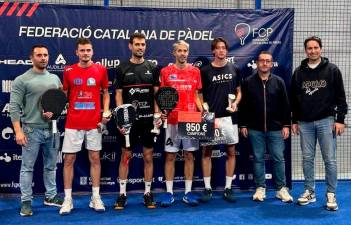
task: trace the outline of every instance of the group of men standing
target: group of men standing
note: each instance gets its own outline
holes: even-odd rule
[[[318,37],[307,38],[304,43],[305,50],[307,57],[295,71],[292,78],[290,98],[283,80],[270,72],[273,66],[272,52],[261,51],[257,58],[257,72],[243,80],[239,68],[226,60],[229,48],[227,41],[222,38],[215,38],[210,45],[214,60],[200,70],[188,63],[189,44],[181,40],[173,44],[174,63],[161,69],[144,58],[146,47],[146,37],[140,33],[134,33],[130,38],[128,45],[132,55],[129,61],[123,63],[117,68],[114,82],[116,107],[128,103],[136,106],[138,118],[131,128],[130,137],[130,147],[127,147],[124,139],[125,129],[119,129],[118,140],[122,147],[119,168],[119,194],[114,205],[115,210],[123,210],[127,204],[127,185],[129,166],[133,151],[139,150],[134,146],[141,145],[144,161],[144,180],[145,184],[144,203],[147,208],[157,208],[151,189],[153,174],[153,153],[154,135],[151,131],[155,125],[159,127],[166,117],[169,123],[165,131],[165,175],[166,193],[161,200],[161,206],[171,206],[175,200],[173,193],[176,154],[181,148],[184,152],[184,166],[185,192],[182,201],[193,206],[212,199],[211,176],[211,158],[213,146],[202,146],[202,167],[205,187],[203,195],[199,199],[191,192],[194,167],[193,152],[199,149],[199,141],[194,139],[184,139],[177,136],[178,113],[184,111],[190,112],[215,113],[216,118],[230,117],[233,130],[231,134],[233,142],[226,144],[225,183],[223,198],[231,203],[235,201],[232,184],[236,161],[235,145],[239,140],[239,129],[243,137],[249,138],[253,151],[253,167],[256,189],[252,200],[262,201],[266,198],[265,171],[265,153],[267,149],[273,158],[273,174],[277,190],[276,197],[285,202],[294,201],[286,185],[284,153],[285,149],[284,139],[289,137],[290,126],[294,134],[300,134],[303,157],[303,170],[305,178],[305,191],[297,200],[301,206],[315,201],[314,182],[314,160],[317,140],[318,140],[326,167],[327,197],[327,210],[337,210],[336,195],[337,172],[336,167],[336,135],[341,135],[344,131],[344,119],[347,112],[346,100],[341,73],[337,67],[321,56],[322,42]],[[11,117],[16,135],[16,143],[22,146],[22,160],[20,180],[22,194],[20,215],[25,216],[32,215],[32,185],[33,168],[40,148],[43,148],[44,166],[44,182],[46,190],[44,204],[59,206],[61,215],[70,213],[73,208],[72,185],[76,155],[84,140],[90,162],[90,173],[92,180],[92,195],[89,206],[97,211],[106,211],[99,193],[101,166],[99,152],[102,148],[100,124],[106,124],[112,115],[109,109],[110,97],[108,91],[108,80],[106,68],[92,62],[93,50],[92,43],[87,39],[78,39],[75,50],[80,62],[64,69],[63,86],[59,78],[46,70],[48,59],[48,49],[42,45],[33,46],[30,56],[34,67],[15,79],[11,93],[10,106]],[[64,200],[58,198],[56,187],[56,158],[58,149],[52,148],[53,136],[50,132],[49,123],[52,113],[43,111],[38,102],[43,92],[51,88],[62,88],[69,98],[69,104],[62,150],[64,154]],[[179,101],[175,109],[169,113],[161,112],[153,97],[159,88],[164,86],[176,88],[179,96]],[[235,94],[228,111],[228,94]],[[134,88],[140,89],[139,93],[131,92]],[[100,104],[101,91],[103,96]],[[162,116],[153,118],[157,114]]]

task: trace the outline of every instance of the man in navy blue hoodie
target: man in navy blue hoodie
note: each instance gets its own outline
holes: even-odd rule
[[[254,180],[256,187],[256,191],[253,196],[253,201],[264,201],[266,195],[265,172],[265,153],[267,148],[273,160],[273,173],[277,190],[276,197],[284,202],[290,203],[294,200],[289,193],[286,186],[285,165],[284,155],[285,147],[284,139],[289,138],[290,116],[290,112],[288,96],[283,79],[271,73],[273,62],[272,53],[263,50],[258,56],[257,63],[257,73],[250,76],[245,79],[242,85],[242,100],[240,105],[239,118],[239,122],[241,129],[241,133],[244,137],[248,137],[252,145],[254,160],[253,164]]]
[[[304,42],[304,47],[307,58],[302,61],[300,66],[295,69],[291,83],[292,129],[293,134],[300,134],[302,154],[303,156],[303,171],[305,179],[304,186],[305,191],[298,199],[299,205],[305,205],[316,201],[314,175],[314,164],[317,139],[318,140],[325,165],[327,188],[326,196],[327,200],[326,206],[328,210],[336,211],[338,208],[335,195],[337,182],[336,143],[336,136],[342,134],[345,128],[344,119],[347,112],[347,106],[343,82],[341,73],[337,66],[329,62],[327,58],[321,56],[322,48],[322,43],[320,38],[314,36],[307,38]]]

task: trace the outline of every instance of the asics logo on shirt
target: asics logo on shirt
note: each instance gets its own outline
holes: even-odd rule
[[[231,80],[233,76],[232,74],[219,74],[214,76],[213,75],[212,82],[214,82],[226,80]]]

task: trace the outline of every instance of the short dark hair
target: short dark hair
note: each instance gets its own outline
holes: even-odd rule
[[[33,45],[31,48],[31,51],[30,56],[33,56],[34,52],[35,49],[38,48],[44,48],[48,50],[48,47],[46,45],[40,44],[35,44],[37,45]]]
[[[133,40],[136,38],[142,39],[146,39],[145,35],[144,34],[139,32],[137,32],[133,33],[130,37],[129,42],[131,44],[133,44]]]
[[[273,56],[271,52],[269,51],[262,51],[258,54],[257,59],[258,60],[260,56],[260,55],[265,54],[272,56],[272,60],[273,60]]]
[[[90,39],[86,38],[78,38],[76,44],[76,49],[78,49],[79,45],[84,45],[88,44],[92,45],[92,41],[91,43]]]
[[[312,36],[307,38],[306,38],[304,42],[304,46],[305,50],[307,48],[307,44],[308,42],[314,40],[312,41],[316,41],[319,45],[320,48],[322,48],[322,42],[320,38],[316,36]]]
[[[211,43],[211,50],[212,52],[215,48],[216,49],[217,44],[221,42],[222,42],[224,43],[227,50],[229,49],[229,46],[227,41],[222,37],[218,37],[214,39]]]

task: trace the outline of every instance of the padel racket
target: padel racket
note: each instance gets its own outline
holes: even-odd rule
[[[125,131],[124,135],[125,135],[126,146],[127,148],[131,146],[130,145],[129,136],[132,125],[136,119],[136,111],[133,105],[131,104],[122,104],[114,109],[112,113],[114,116],[116,124],[121,130],[122,127]]]
[[[58,89],[50,89],[45,92],[44,93],[41,97],[40,103],[45,113],[46,112],[52,112],[53,116],[51,117],[52,123],[52,131],[55,135],[57,132],[57,120],[58,118],[61,114],[65,107],[67,102],[67,98],[65,93],[62,90]]]
[[[175,108],[178,102],[179,98],[178,93],[176,89],[171,87],[160,87],[157,93],[156,94],[156,101],[159,107],[163,113],[167,114],[167,113]],[[164,122],[164,128],[167,128],[167,119],[165,119]]]

